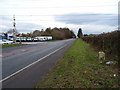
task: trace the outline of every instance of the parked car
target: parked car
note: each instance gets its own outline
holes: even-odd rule
[[[2,43],[2,45],[5,44],[12,44],[14,42],[6,39],[2,39],[1,45]]]
[[[0,45],[8,44],[7,43],[7,42],[3,40],[0,40]]]
[[[1,39],[0,41],[0,45],[2,45],[4,43]]]

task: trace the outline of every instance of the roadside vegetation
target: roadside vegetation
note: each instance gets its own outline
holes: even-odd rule
[[[24,44],[15,43],[13,44],[8,44],[0,45],[0,48],[8,47],[15,46],[22,45]]]
[[[93,34],[82,37],[83,40],[88,43],[92,46],[98,51],[104,51],[106,55],[106,58],[110,61],[118,61],[119,58],[120,60],[119,53],[120,51],[118,50],[120,50],[118,46],[120,44],[118,44],[120,41],[119,42],[120,38],[119,40],[120,31],[118,30],[115,31],[107,33],[97,34],[98,35],[94,34]]]
[[[43,30],[34,30],[33,32],[25,34],[23,33],[22,32],[21,37],[33,37],[31,38],[42,36],[52,36],[52,39],[55,40],[61,40],[73,38],[77,38],[76,37],[73,31],[68,28],[60,28],[54,27],[56,28],[46,28],[45,30],[41,29]],[[20,36],[20,34],[16,35],[19,36]]]
[[[49,71],[49,72],[44,78],[35,88],[118,88],[118,73],[117,64],[107,65],[104,63],[100,63],[97,56],[97,51],[96,53],[92,47],[91,49],[91,46],[80,39],[77,39],[75,42],[64,55],[56,64],[54,68]]]

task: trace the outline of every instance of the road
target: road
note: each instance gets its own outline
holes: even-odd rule
[[[32,88],[41,80],[54,65],[56,62],[57,61],[62,57],[64,52],[72,45],[75,40],[76,39],[70,39],[68,40],[57,41],[51,42],[44,42],[35,44],[19,46],[3,48],[2,53],[2,78],[4,81],[2,82],[3,86],[3,88]],[[37,63],[34,63],[35,62]]]

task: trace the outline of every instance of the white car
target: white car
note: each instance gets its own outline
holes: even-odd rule
[[[6,39],[2,39],[2,44],[12,44],[14,42]]]
[[[0,45],[9,44],[4,40],[0,40]]]
[[[0,45],[4,44],[4,43],[1,39],[0,41]]]

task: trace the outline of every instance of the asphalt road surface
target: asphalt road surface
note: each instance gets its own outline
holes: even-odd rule
[[[43,76],[45,76],[49,70],[53,67],[56,62],[57,61],[61,58],[66,50],[72,45],[75,40],[76,39],[70,39],[68,40],[57,41],[51,42],[46,42],[34,44],[28,45],[18,46],[3,48],[2,53],[2,78],[4,81],[2,83],[3,88],[33,88],[41,79],[42,81]],[[38,62],[36,63],[32,65],[33,62]],[[16,73],[17,72],[19,73]]]

